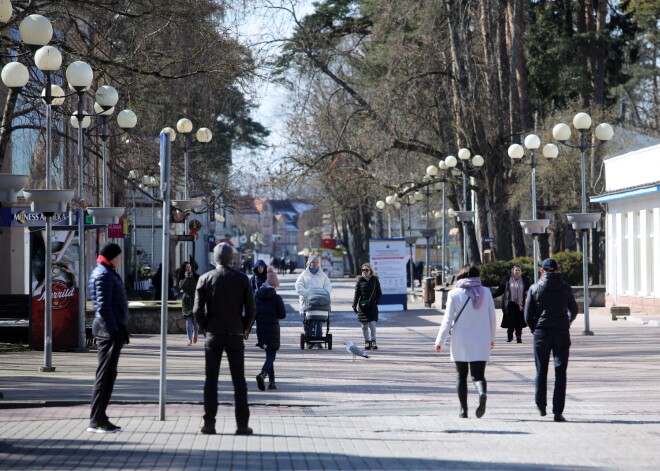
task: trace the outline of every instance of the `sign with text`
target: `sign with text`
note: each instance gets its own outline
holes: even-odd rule
[[[379,308],[384,311],[403,310],[407,309],[406,265],[408,257],[406,253],[406,243],[405,239],[370,239],[369,244],[370,262],[379,278],[383,295]]]
[[[112,224],[108,225],[108,230],[107,228],[109,238],[123,238],[124,236],[124,227],[122,223],[118,223],[120,224]]]

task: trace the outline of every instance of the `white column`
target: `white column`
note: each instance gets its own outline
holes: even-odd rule
[[[648,258],[648,250],[647,239],[648,237],[647,210],[643,209],[639,211],[639,221],[637,227],[639,228],[639,232],[634,235],[639,241],[639,265],[637,269],[639,273],[639,278],[638,276],[640,286],[637,287],[639,294],[643,297],[648,295],[649,291],[647,273],[649,261]]]
[[[635,239],[636,235],[635,230],[635,219],[633,211],[627,211],[627,232],[628,236],[627,243],[627,259],[625,262],[627,266],[627,274],[628,284],[627,295],[632,297],[636,295],[635,276]]]
[[[660,298],[660,208],[657,207],[652,209],[653,229],[653,237],[652,241],[653,247],[653,286],[650,287],[652,296],[656,298]]]

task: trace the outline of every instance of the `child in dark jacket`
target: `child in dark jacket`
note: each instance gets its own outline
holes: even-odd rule
[[[266,358],[261,371],[256,377],[258,387],[261,391],[265,391],[265,378],[268,374],[269,382],[268,389],[273,390],[277,389],[275,384],[274,365],[277,350],[280,348],[280,330],[279,319],[284,319],[286,316],[286,311],[282,297],[276,293],[275,288],[265,281],[256,291],[255,296],[256,317],[258,346],[266,351]],[[278,285],[274,271],[267,274],[271,280]]]

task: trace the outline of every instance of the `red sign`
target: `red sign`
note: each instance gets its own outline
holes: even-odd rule
[[[111,238],[124,238],[124,234],[123,225],[121,224],[112,224],[108,225],[108,237]]]
[[[328,248],[332,249],[336,248],[336,239],[322,239],[321,242],[321,247],[324,248]]]
[[[194,236],[195,237],[195,241],[197,241],[199,237],[199,236],[198,232],[194,231],[190,231],[189,234]]]

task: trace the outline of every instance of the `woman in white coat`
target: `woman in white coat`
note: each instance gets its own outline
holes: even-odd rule
[[[300,306],[299,310],[301,314],[303,313],[304,299],[307,290],[315,288],[322,288],[327,290],[330,295],[332,287],[328,276],[319,268],[319,258],[315,255],[311,255],[308,259],[306,267],[296,280],[295,289],[299,296]]]
[[[486,363],[489,359],[491,350],[494,346],[496,331],[496,316],[494,302],[489,289],[481,286],[480,273],[475,264],[463,266],[457,276],[457,282],[454,289],[449,292],[446,310],[435,344],[435,352],[440,352],[450,333],[452,338],[450,349],[451,359],[455,362],[457,371],[457,391],[461,408],[459,417],[467,418],[467,377],[469,369],[479,396],[479,405],[476,411],[476,417],[480,418],[485,414],[487,394],[486,380],[484,375]]]

